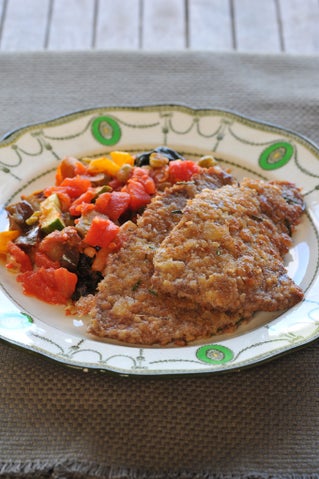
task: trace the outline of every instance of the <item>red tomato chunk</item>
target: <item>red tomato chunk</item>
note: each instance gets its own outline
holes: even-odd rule
[[[91,181],[88,179],[78,175],[71,178],[65,178],[59,186],[55,186],[48,188],[44,190],[46,196],[50,196],[53,192],[58,194],[61,193],[66,194],[73,200],[77,198],[88,190],[91,186]]]
[[[197,164],[192,161],[188,160],[177,160],[169,162],[169,175],[170,179],[173,183],[181,181],[189,181],[193,175],[199,172],[200,168]]]
[[[17,280],[22,283],[24,292],[27,295],[35,296],[39,299],[51,304],[66,304],[71,297],[75,289],[77,281],[77,275],[68,271],[67,269],[63,268],[54,269],[52,268],[46,269],[42,267],[33,271],[28,271],[18,275]]]
[[[113,191],[112,193],[108,192],[99,195],[95,203],[95,210],[106,215],[113,221],[115,221],[126,211],[130,204],[130,196],[128,193],[124,192]]]
[[[117,235],[120,228],[116,225],[110,220],[102,217],[97,216],[93,218],[90,228],[84,238],[84,242],[90,245],[95,247],[97,246],[102,248],[105,247],[114,240]]]
[[[22,249],[12,242],[10,242],[8,246],[9,259],[6,265],[7,269],[12,270],[18,270],[22,272],[33,270],[33,266],[30,258]]]
[[[94,189],[93,188],[89,188],[86,192],[82,193],[78,198],[74,200],[69,209],[70,214],[73,216],[80,216],[83,214],[87,213],[89,211],[94,209],[94,205],[92,202],[96,195],[96,193]]]

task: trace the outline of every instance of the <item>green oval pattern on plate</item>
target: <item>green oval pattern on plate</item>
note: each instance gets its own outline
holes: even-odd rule
[[[285,141],[281,141],[267,147],[261,154],[259,158],[259,166],[264,170],[276,170],[286,165],[291,158],[294,152],[294,147],[290,144]]]
[[[9,313],[5,313],[1,314],[0,319],[0,328],[11,330],[23,329],[29,327],[33,322],[33,321],[32,317],[27,314],[23,313],[19,313],[7,312]]]
[[[207,363],[216,365],[219,364],[223,364],[232,360],[234,356],[233,351],[228,348],[224,346],[214,344],[216,345],[206,345],[201,347],[196,351],[196,355],[198,359]]]
[[[259,164],[262,169],[267,170],[272,170],[277,169],[282,167],[288,163],[292,156],[294,151],[294,147],[290,143],[286,142],[278,142],[273,144],[265,149],[261,154],[259,160]]]
[[[117,144],[121,137],[121,129],[118,123],[112,118],[108,116],[102,116],[95,118],[92,122],[91,130],[93,135],[95,139],[101,143],[101,144],[111,146]]]

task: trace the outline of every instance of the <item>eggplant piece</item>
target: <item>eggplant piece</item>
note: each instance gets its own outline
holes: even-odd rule
[[[80,254],[77,248],[71,247],[66,246],[60,260],[60,265],[65,268],[71,272],[77,272],[77,268],[79,260]]]
[[[38,191],[31,193],[33,194],[28,195],[24,195],[20,198],[23,198],[21,199],[27,202],[32,206],[33,210],[34,211],[38,211],[40,208],[40,206],[43,201],[46,198],[42,189]]]
[[[140,167],[142,166],[149,165],[150,160],[150,156],[152,153],[156,153],[165,157],[170,161],[178,160],[185,160],[185,158],[177,152],[165,146],[160,146],[150,151],[141,153],[136,156],[135,161],[135,165]]]
[[[9,224],[10,229],[19,231],[22,233],[26,232],[29,228],[29,225],[26,224],[26,220],[34,213],[34,209],[28,201],[24,200],[17,203],[11,204],[6,207],[6,210],[8,214]]]
[[[71,226],[63,229],[62,231],[56,230],[44,237],[44,238],[40,243],[38,249],[41,253],[45,253],[52,261],[58,261],[60,265],[71,271],[76,271],[80,255],[79,250],[82,241],[75,228]]]
[[[42,237],[40,229],[38,225],[29,228],[29,229],[21,235],[14,241],[16,245],[25,250],[34,246],[38,244]]]

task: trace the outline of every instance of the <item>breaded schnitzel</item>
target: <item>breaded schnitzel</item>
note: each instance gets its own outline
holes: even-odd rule
[[[292,243],[290,235],[298,223],[303,211],[303,202],[300,191],[291,183],[271,183],[258,180],[244,179],[240,185],[229,185],[213,191],[205,189],[188,202],[181,220],[166,237],[154,255],[154,274],[152,278],[152,288],[180,299],[186,299],[195,302],[203,307],[210,307],[223,311],[240,311],[244,317],[258,310],[273,311],[289,308],[302,299],[304,293],[287,275],[283,259]]]
[[[156,195],[135,224],[127,222],[120,232],[123,245],[119,251],[111,255],[97,294],[79,301],[78,308],[91,316],[89,332],[98,336],[143,345],[176,343],[182,345],[196,339],[206,338],[225,331],[233,331],[242,320],[249,320],[256,310],[273,311],[290,307],[302,299],[303,293],[286,274],[283,258],[291,244],[291,235],[299,221],[304,208],[301,192],[291,183],[275,183],[246,179],[239,185],[233,177],[216,166],[194,176],[191,181],[175,185]]]
[[[186,300],[181,301],[159,294],[151,288],[150,279],[153,273],[153,257],[156,250],[170,230],[178,223],[188,199],[193,197],[204,188],[219,188],[224,185],[234,183],[234,178],[216,166],[193,177],[192,181],[174,185],[155,197],[138,220],[137,225],[126,225],[122,233],[124,243],[121,249],[111,257],[105,271],[105,277],[100,284],[98,293],[91,300],[91,322],[89,331],[95,335],[111,338],[136,344],[166,344],[172,342],[183,343],[199,338],[205,337],[231,326],[241,320],[241,314],[218,312]],[[89,299],[84,299],[84,309],[90,305]]]

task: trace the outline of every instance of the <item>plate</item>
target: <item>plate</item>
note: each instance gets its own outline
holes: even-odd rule
[[[250,323],[239,328],[235,334],[212,337],[205,341],[193,343],[185,347],[140,347],[92,338],[86,332],[86,320],[65,315],[63,307],[52,306],[23,295],[14,275],[0,267],[0,338],[10,343],[67,365],[89,370],[109,371],[126,376],[134,375],[143,376],[216,373],[235,370],[258,364],[316,340],[319,335],[319,234],[319,150],[311,141],[291,131],[248,118],[233,112],[217,110],[196,110],[178,105],[159,105],[143,107],[125,107],[99,108],[77,112],[43,123],[24,127],[8,135],[0,142],[0,202],[1,206],[0,231],[7,228],[7,220],[4,208],[6,204],[18,200],[22,192],[29,193],[53,183],[58,160],[65,155],[80,157],[99,154],[118,149],[135,152],[151,149],[160,145],[166,145],[191,158],[213,153],[223,167],[229,168],[237,178],[248,177],[294,181],[303,189],[307,210],[294,238],[294,244],[286,258],[288,273],[305,291],[305,300],[289,310],[274,314],[258,313]]]

